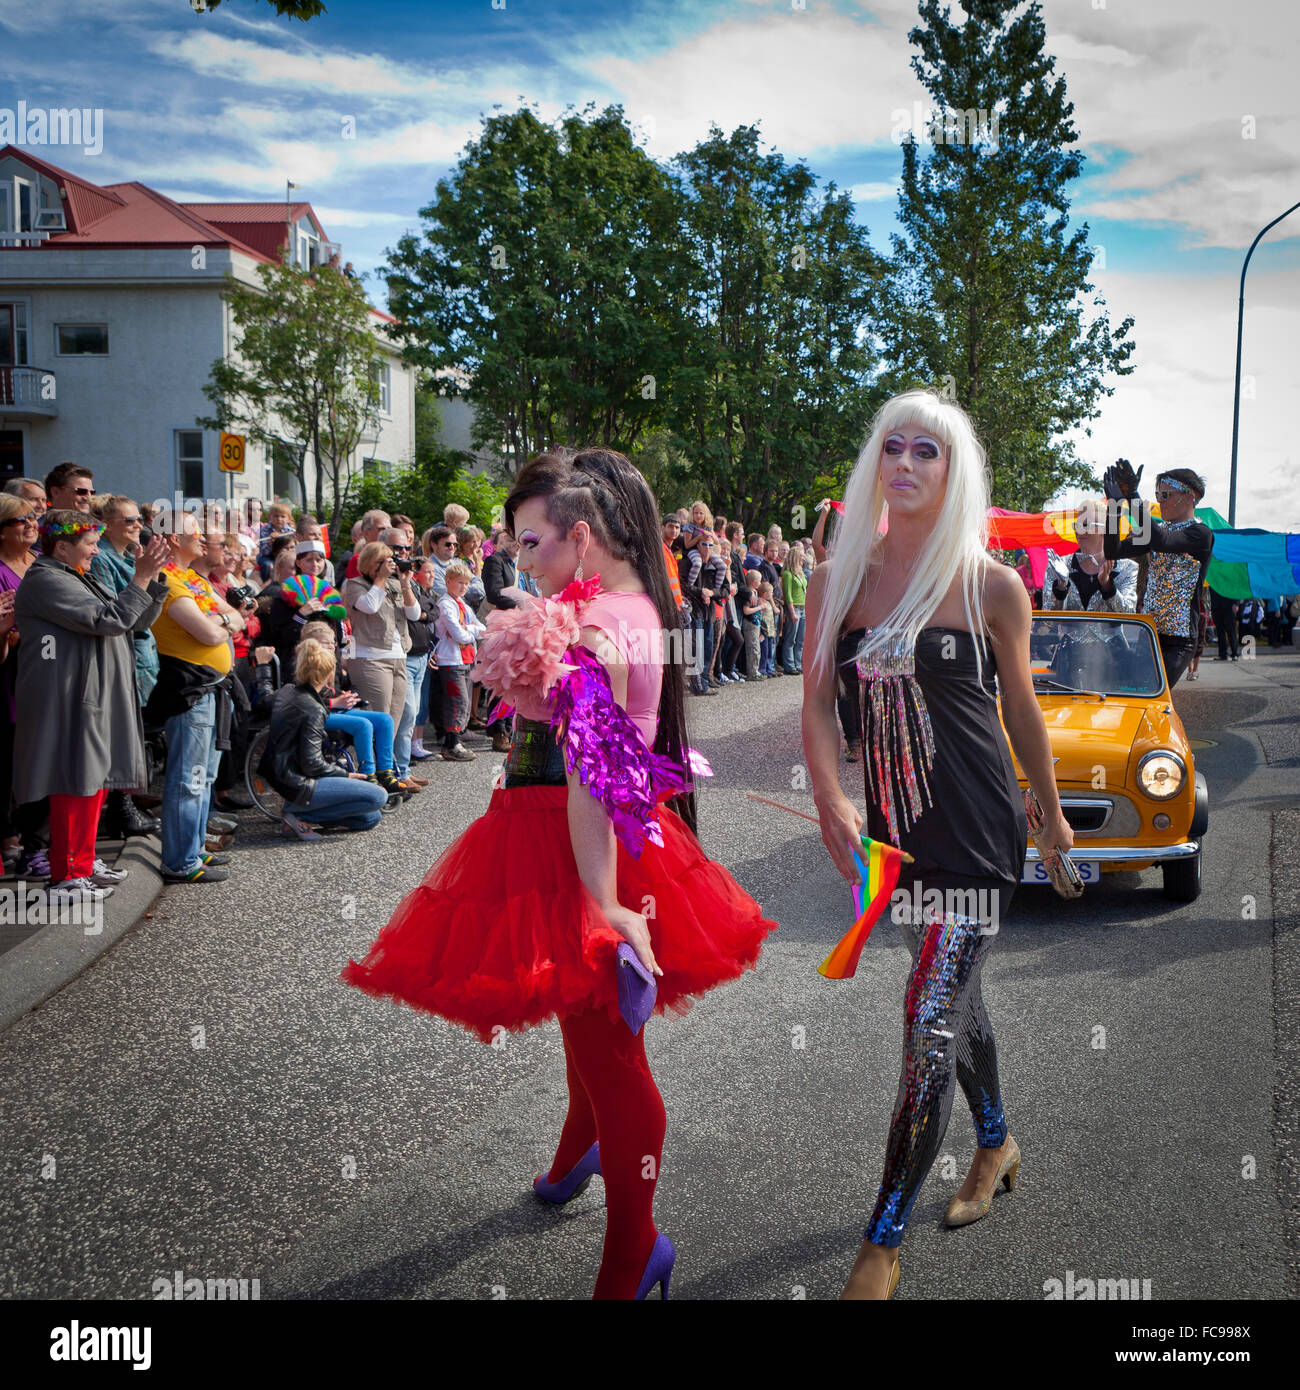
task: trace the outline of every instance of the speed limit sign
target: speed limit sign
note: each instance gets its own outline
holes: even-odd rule
[[[223,432],[220,437],[219,465],[222,472],[243,473],[245,465],[245,436]]]

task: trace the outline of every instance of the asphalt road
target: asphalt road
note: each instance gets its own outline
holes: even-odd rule
[[[432,786],[370,834],[305,845],[274,838],[245,812],[228,884],[167,889],[154,910],[86,972],[1,1037],[0,1296],[148,1298],[158,1277],[259,1278],[262,1298],[572,1298],[588,1296],[599,1261],[604,1214],[601,1182],[563,1210],[544,1208],[531,1196],[530,1179],[548,1163],[564,1112],[563,1050],[554,1024],[488,1049],[452,1026],[365,997],[335,982],[348,955],[361,953],[404,892],[485,802],[497,758],[487,748],[472,766],[426,762]],[[985,970],[985,998],[996,1029],[1007,1118],[1024,1154],[1018,1186],[978,1225],[947,1232],[939,1221],[969,1162],[974,1136],[959,1094],[941,1156],[919,1197],[903,1252],[899,1298],[1041,1299],[1050,1279],[1150,1279],[1152,1298],[1279,1298],[1296,1296],[1297,882],[1300,650],[1248,663],[1203,663],[1201,682],[1179,686],[1176,702],[1190,735],[1216,741],[1196,755],[1212,792],[1202,898],[1189,906],[1164,901],[1158,872],[1110,877],[1068,907],[1046,889],[1021,889]],[[754,973],[705,997],[687,1017],[648,1024],[647,1046],[670,1117],[655,1218],[680,1249],[673,1296],[744,1299],[837,1297],[873,1204],[897,1077],[907,953],[888,921],[876,928],[854,981],[827,982],[815,966],[847,924],[850,899],[811,825],[745,799],[747,789],[812,809],[800,782],[799,681],[785,678],[687,703],[694,739],[718,774],[701,797],[701,839],[781,924]],[[860,767],[843,766],[844,786],[861,796]]]

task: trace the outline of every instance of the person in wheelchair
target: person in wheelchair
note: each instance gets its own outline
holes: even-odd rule
[[[297,645],[294,684],[284,686],[276,695],[265,749],[257,770],[284,797],[283,824],[287,836],[308,840],[321,838],[303,819],[319,825],[341,825],[352,830],[368,830],[378,825],[389,793],[360,772],[350,772],[324,755],[327,705],[322,692],[336,673],[333,650],[304,635]]]

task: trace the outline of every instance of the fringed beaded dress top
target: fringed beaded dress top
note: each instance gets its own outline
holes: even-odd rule
[[[864,698],[863,721],[868,732],[866,766],[869,799],[883,808],[889,829],[889,843],[897,845],[901,815],[903,828],[910,828],[931,802],[929,774],[934,762],[934,738],[924,695],[915,677],[915,658],[913,645],[901,638],[889,647],[855,660]]]
[[[982,679],[976,657],[975,639],[969,631],[942,627],[922,628],[913,648],[897,647],[858,659],[868,628],[861,627],[841,632],[836,659],[842,677],[847,667],[859,675],[868,835],[911,852],[917,862],[903,867],[899,882],[920,878],[933,882],[991,878],[1018,883],[1028,837],[1023,802],[997,706],[995,653],[987,642],[982,649]]]

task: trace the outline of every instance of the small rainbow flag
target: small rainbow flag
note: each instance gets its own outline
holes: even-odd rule
[[[854,905],[859,917],[817,969],[826,978],[841,979],[853,977],[864,945],[897,883],[901,866],[910,857],[894,846],[862,836],[861,840],[866,860],[855,852],[854,857],[861,881],[853,886]]]

